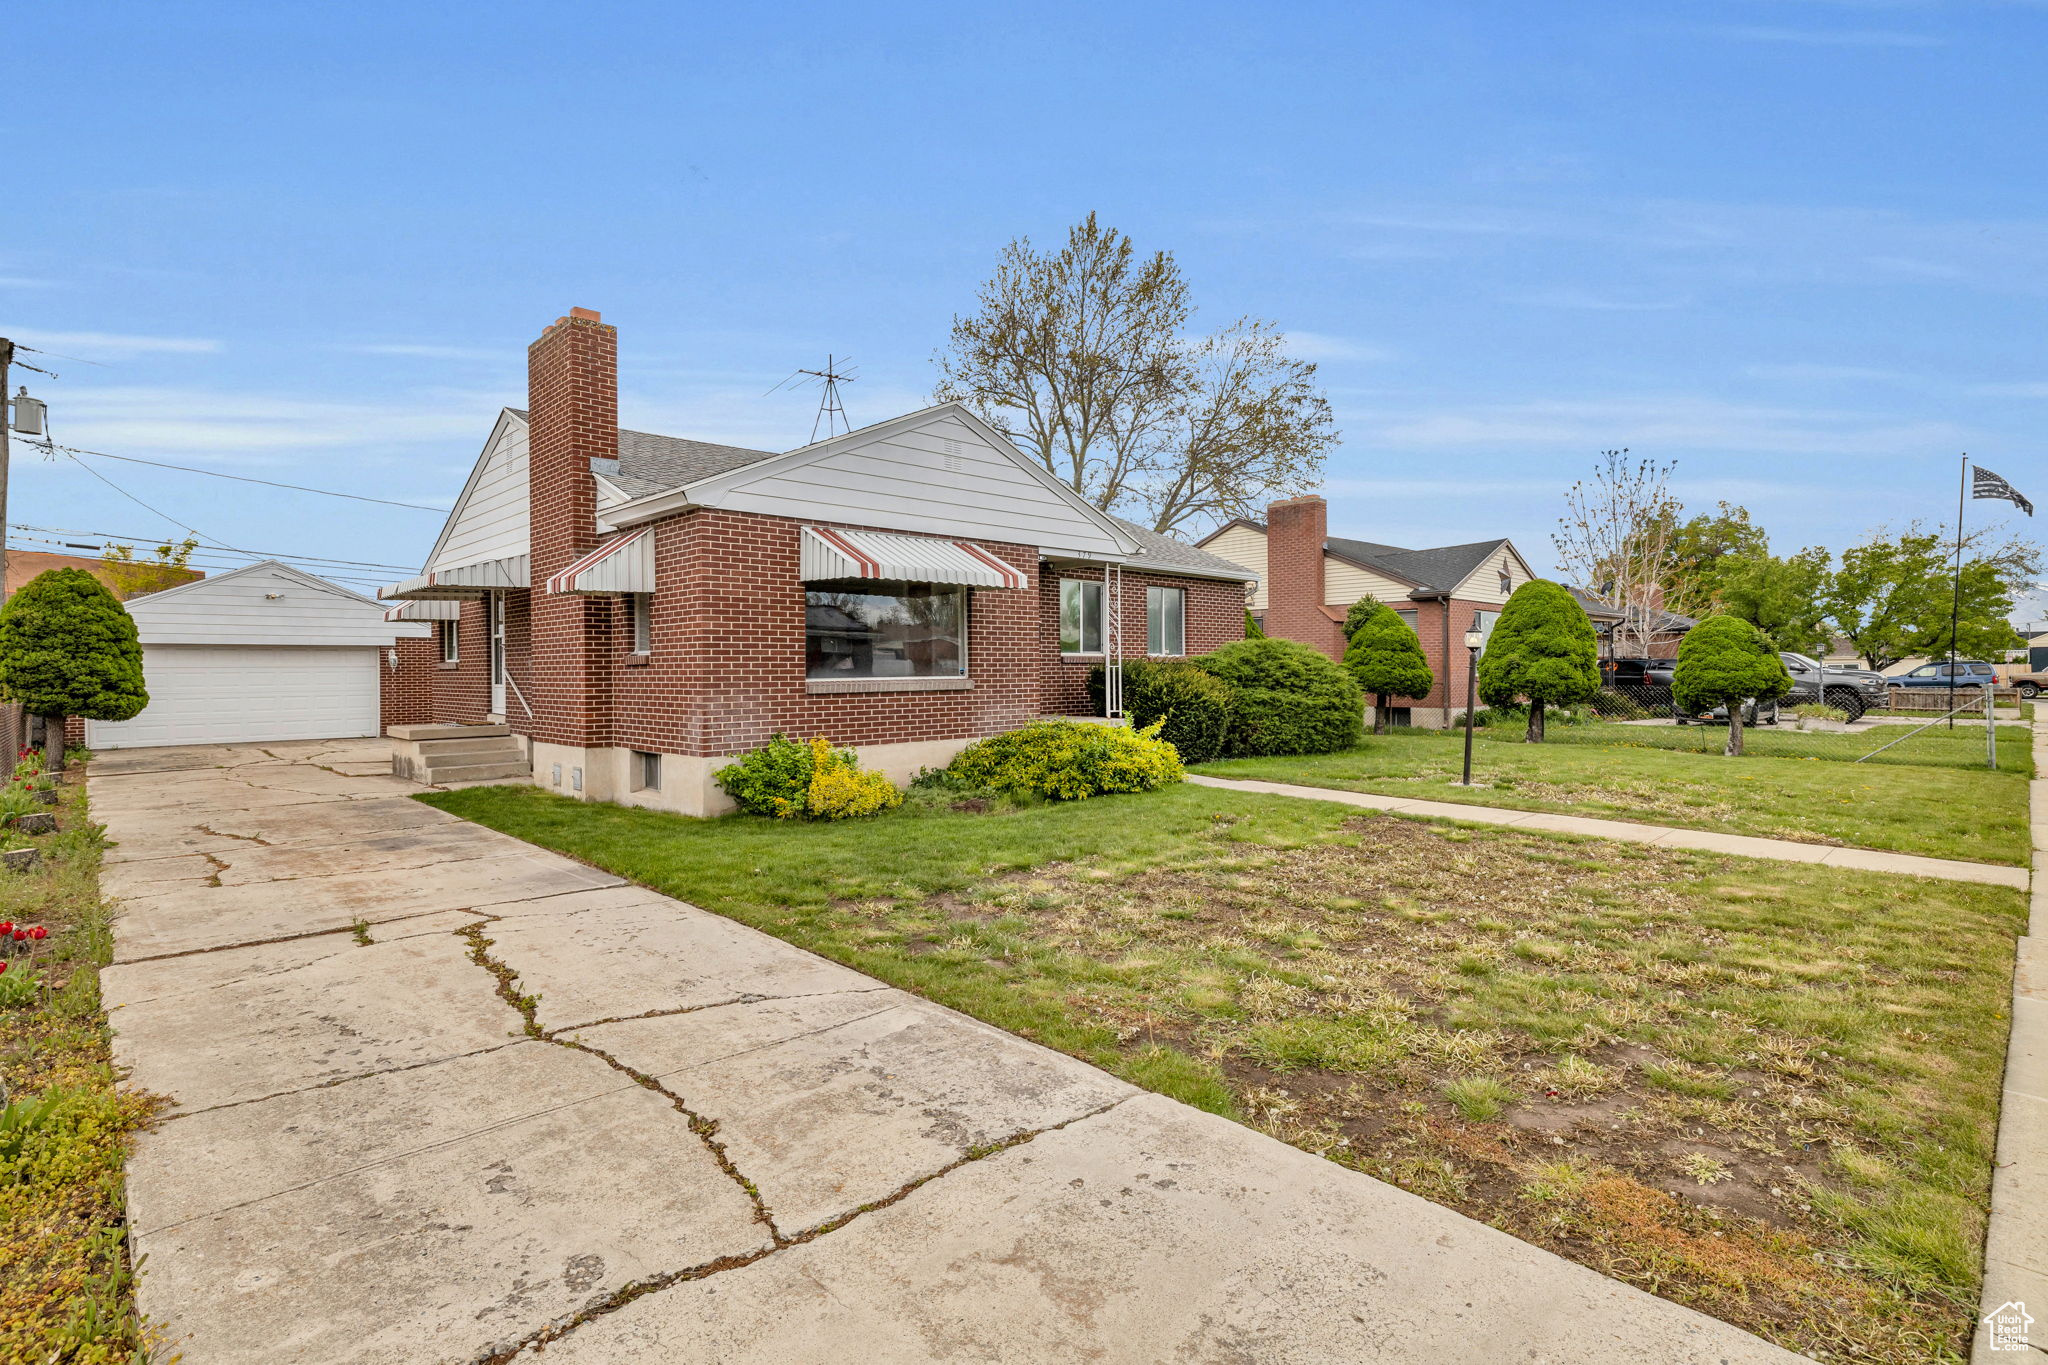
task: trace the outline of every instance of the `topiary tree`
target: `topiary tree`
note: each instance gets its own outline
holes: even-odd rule
[[[1725,613],[1707,618],[1688,631],[1680,645],[1672,685],[1673,699],[1681,712],[1695,714],[1725,706],[1729,725],[1725,754],[1739,757],[1743,751],[1743,707],[1752,700],[1769,702],[1789,693],[1793,684],[1775,646],[1752,622]]]
[[[53,771],[62,767],[64,720],[71,716],[116,721],[133,718],[148,702],[136,626],[129,614],[98,579],[82,569],[64,568],[47,571],[29,582],[0,608],[0,695],[45,720],[48,767]]]
[[[1480,660],[1478,674],[1480,697],[1487,705],[1505,707],[1526,699],[1529,708],[1526,741],[1543,742],[1545,707],[1591,701],[1600,691],[1600,678],[1594,629],[1581,604],[1563,587],[1547,580],[1530,580],[1513,592],[1496,622]]]
[[[1234,642],[1194,662],[1235,689],[1236,707],[1226,749],[1233,756],[1334,752],[1355,745],[1362,736],[1362,695],[1349,673],[1318,650],[1300,643],[1276,638]]]
[[[1375,701],[1374,734],[1386,733],[1388,701],[1390,696],[1418,699],[1429,695],[1435,680],[1415,631],[1392,610],[1369,597],[1354,605],[1346,619],[1348,644],[1342,665]]]

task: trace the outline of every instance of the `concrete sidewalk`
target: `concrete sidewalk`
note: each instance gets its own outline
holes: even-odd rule
[[[352,742],[116,753],[95,762],[90,795],[113,840],[106,889],[126,904],[104,986],[121,1066],[176,1107],[138,1142],[128,1180],[141,1303],[189,1363],[569,1361],[608,1365],[825,1361],[1604,1362],[1635,1360],[1733,1365],[1798,1359],[1739,1330],[1614,1281],[1415,1197],[889,987],[762,934],[405,799],[413,789],[381,772],[382,744]]]
[[[1328,801],[1378,811],[1699,850],[1748,857],[1817,864],[1841,868],[1991,884],[2027,889],[2030,875],[2025,868],[1704,831],[1624,821],[1366,793],[1315,786],[1189,774],[1187,781],[1218,788]]]

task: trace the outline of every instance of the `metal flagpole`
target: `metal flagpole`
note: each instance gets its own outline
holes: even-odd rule
[[[1955,694],[1957,675],[1957,634],[1959,622],[1960,569],[1963,546],[1963,517],[1969,482],[1969,460],[1966,452],[1961,458],[1955,557],[1952,585],[1951,640],[1949,655],[1948,694],[1949,728],[1954,729]]]

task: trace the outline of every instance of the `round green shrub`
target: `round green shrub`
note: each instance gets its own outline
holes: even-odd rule
[[[1347,647],[1342,664],[1364,691],[1375,698],[1375,733],[1385,733],[1389,697],[1420,699],[1431,693],[1435,680],[1416,632],[1391,609],[1367,596],[1354,605],[1347,617]]]
[[[1223,755],[1237,702],[1233,688],[1189,660],[1127,660],[1122,666],[1124,677],[1124,711],[1133,726],[1140,729],[1160,724],[1159,737],[1175,746],[1185,764],[1203,763]],[[1088,691],[1099,713],[1103,705],[1104,668],[1100,664],[1089,670]]]
[[[1672,684],[1673,699],[1682,712],[1695,714],[1726,706],[1737,706],[1752,699],[1769,702],[1791,691],[1792,682],[1775,646],[1749,621],[1726,614],[1706,618],[1689,630],[1680,644]]]
[[[1528,702],[1528,740],[1541,742],[1546,708],[1592,701],[1601,689],[1596,640],[1590,620],[1580,603],[1561,585],[1544,580],[1530,580],[1513,592],[1494,626],[1478,665],[1479,696],[1487,705],[1502,707]]]
[[[785,818],[804,810],[815,765],[812,748],[777,732],[762,749],[750,752],[713,774],[714,782],[744,813]]]
[[[946,769],[954,782],[968,787],[1031,794],[1054,800],[1084,799],[1096,795],[1145,791],[1179,781],[1183,775],[1181,759],[1175,748],[1158,737],[1158,726],[1136,731],[1120,725],[1049,719],[974,743],[962,751]]]
[[[1236,693],[1236,714],[1226,740],[1226,751],[1235,757],[1335,752],[1359,743],[1363,729],[1363,697],[1355,681],[1343,668],[1309,645],[1279,639],[1237,641],[1195,661],[1206,671],[1230,685]]]
[[[64,568],[46,571],[18,590],[0,610],[0,696],[18,703],[30,714],[56,719],[75,715],[109,722],[134,718],[147,704],[141,649],[132,617],[96,577],[82,569]]]

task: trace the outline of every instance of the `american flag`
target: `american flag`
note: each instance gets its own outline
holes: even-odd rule
[[[2009,501],[2029,516],[2033,514],[2033,505],[2004,479],[1995,473],[1973,465],[1972,499],[1989,499]]]

